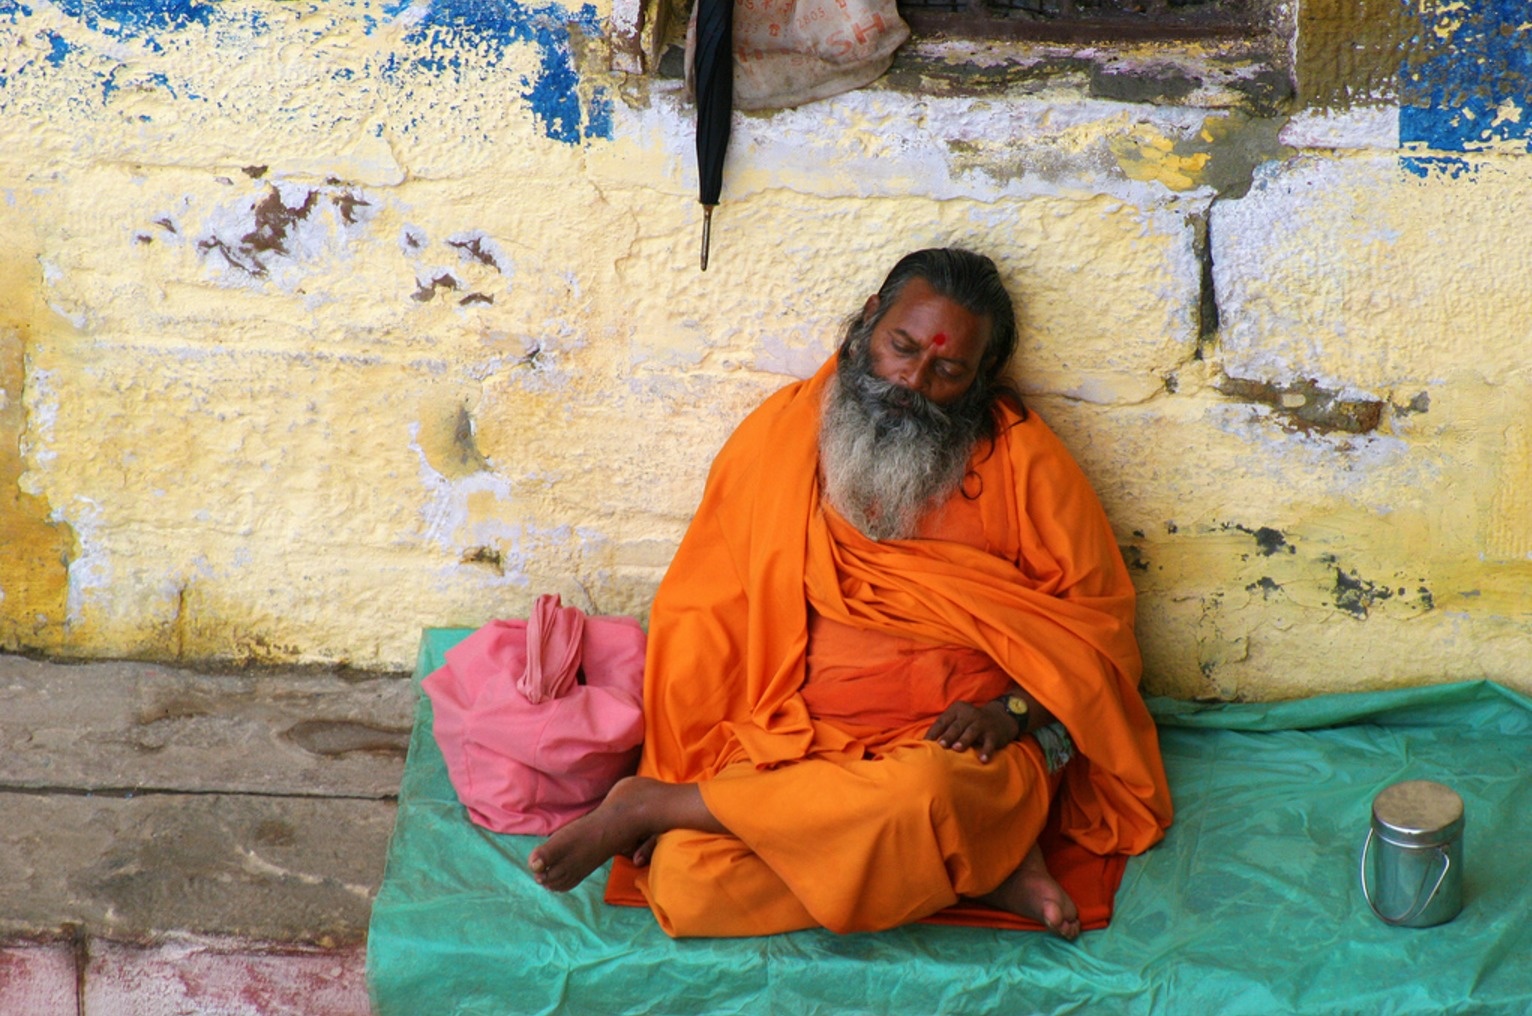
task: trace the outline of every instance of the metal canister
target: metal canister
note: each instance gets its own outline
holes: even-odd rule
[[[1425,780],[1412,780],[1393,784],[1379,793],[1373,801],[1371,824],[1362,852],[1361,877],[1364,895],[1376,915],[1388,924],[1409,927],[1428,927],[1452,920],[1462,909],[1464,807],[1458,794],[1442,784]]]

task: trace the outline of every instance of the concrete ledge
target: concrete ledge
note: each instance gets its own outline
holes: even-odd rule
[[[64,934],[73,927],[121,941],[150,942],[178,933],[231,936],[266,943],[336,946],[363,941],[372,899],[379,881],[394,814],[393,802],[301,797],[262,797],[176,793],[126,799],[57,794],[0,793],[0,940],[42,938]]]
[[[349,678],[305,671],[242,671],[212,675],[143,663],[54,663],[0,654],[0,691],[6,703],[0,722],[0,787],[86,791],[127,790],[257,793],[291,796],[386,798],[396,796],[409,738],[414,691],[406,675]]]

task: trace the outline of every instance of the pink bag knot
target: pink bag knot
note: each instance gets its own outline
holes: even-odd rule
[[[576,683],[581,661],[586,616],[578,608],[562,606],[559,594],[543,594],[536,599],[527,629],[527,663],[516,686],[529,702],[536,704],[565,695]]]

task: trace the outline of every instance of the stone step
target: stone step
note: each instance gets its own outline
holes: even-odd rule
[[[159,792],[130,798],[50,793],[0,793],[0,940],[60,935],[73,928],[121,941],[146,942],[181,933],[235,937],[256,942],[331,946],[363,941],[372,898],[379,883],[395,808],[392,801]]]
[[[367,676],[356,679],[298,670],[206,674],[139,662],[63,664],[0,655],[0,787],[75,790],[182,790],[190,792],[265,793],[298,796],[385,798],[396,795],[407,746],[415,692],[405,675]]]
[[[0,655],[0,1015],[225,1012],[262,1016],[281,1012],[366,1013],[365,938],[371,903],[381,879],[414,708],[414,688],[408,676],[330,673],[307,669],[201,672],[135,662],[63,663]]]

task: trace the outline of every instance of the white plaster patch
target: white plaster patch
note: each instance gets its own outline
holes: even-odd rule
[[[1325,478],[1333,492],[1345,492],[1360,487],[1377,471],[1395,467],[1409,455],[1409,444],[1398,437],[1373,433],[1367,434],[1302,432],[1284,429],[1272,408],[1260,405],[1243,404],[1211,407],[1206,415],[1214,427],[1259,448],[1252,459],[1268,462],[1273,475],[1290,473],[1297,469],[1314,478]]]
[[[499,341],[521,345],[521,353],[508,353],[478,361],[467,368],[467,375],[483,382],[492,378],[510,380],[518,390],[530,393],[564,392],[570,385],[572,374],[565,364],[565,354],[558,346],[558,340],[568,338],[569,328],[565,324],[548,337],[524,337],[517,339],[507,336],[495,336]]]
[[[395,22],[406,28],[413,28],[419,25],[430,13],[432,6],[432,0],[412,0],[408,7],[395,16]]]
[[[90,319],[86,310],[64,302],[56,295],[64,285],[67,273],[50,258],[39,256],[45,288],[49,291],[48,307],[79,331],[85,331],[89,325]]]
[[[1279,142],[1294,148],[1343,149],[1374,149],[1395,150],[1400,147],[1399,110],[1397,106],[1352,107],[1344,110],[1306,109],[1295,114],[1278,134]]]
[[[17,482],[22,492],[35,496],[41,495],[39,478],[34,467],[46,468],[54,463],[58,454],[50,445],[53,441],[60,408],[59,396],[55,388],[56,372],[43,369],[32,370],[24,388],[24,399],[27,411],[28,429],[21,435],[20,448],[23,459],[30,464]]]
[[[432,467],[419,441],[419,422],[409,424],[410,449],[419,459],[419,479],[429,496],[420,509],[424,538],[449,554],[459,555],[477,547],[491,547],[501,554],[503,577],[491,585],[524,584],[527,559],[522,547],[523,527],[498,518],[472,519],[469,504],[474,495],[488,494],[498,504],[512,505],[513,489],[509,480],[486,471],[453,481]],[[455,567],[448,571],[459,575]]]
[[[209,276],[220,285],[261,290],[270,285],[286,292],[297,292],[320,266],[333,273],[335,264],[350,261],[355,244],[379,209],[374,202],[355,189],[341,186],[316,186],[280,180],[262,183],[258,191],[213,208],[203,219],[194,242]]]
[[[83,622],[87,607],[108,600],[114,577],[111,556],[101,536],[105,523],[101,505],[92,499],[78,495],[71,501],[72,511],[55,508],[50,514],[50,521],[67,525],[75,537],[77,552],[68,564],[68,586],[66,596],[66,625],[74,626]]]
[[[970,199],[984,201],[1075,194],[1082,190],[1108,195],[1137,206],[1161,205],[1178,197],[1159,184],[1131,180],[1119,172],[1106,141],[1130,122],[1149,120],[1166,137],[1190,137],[1200,130],[1207,112],[1194,108],[1157,107],[1148,112],[1141,106],[1095,100],[982,102],[970,98],[912,97],[898,93],[867,89],[767,114],[736,115],[724,183],[724,201],[778,188],[827,197],[908,198],[913,191],[933,200]],[[678,92],[654,94],[649,109],[640,112],[639,134],[684,168],[676,179],[689,187],[695,179],[694,109]],[[973,169],[954,165],[954,145],[977,149]]]
[[[1214,204],[1211,222],[1213,273],[1220,315],[1219,352],[1230,375],[1275,381],[1297,375],[1336,390],[1386,392],[1439,376],[1443,364],[1472,363],[1487,374],[1520,370],[1526,363],[1519,344],[1482,341],[1486,335],[1525,334],[1524,279],[1532,245],[1509,208],[1517,207],[1517,186],[1507,163],[1487,160],[1471,174],[1417,176],[1392,153],[1334,159],[1302,155],[1261,176],[1246,197]],[[1443,253],[1443,224],[1451,225],[1450,256]]]
[[[832,331],[815,326],[805,325],[773,332],[762,336],[755,348],[752,369],[762,372],[785,375],[799,380],[811,377],[836,348],[840,337]]]
[[[1096,405],[1112,405],[1139,402],[1163,390],[1163,384],[1154,379],[1113,378],[1085,377],[1077,384],[1059,393],[1067,398]]]
[[[447,245],[458,252],[460,262],[490,268],[508,278],[514,273],[514,261],[498,241],[478,230],[459,231],[446,239]]]

